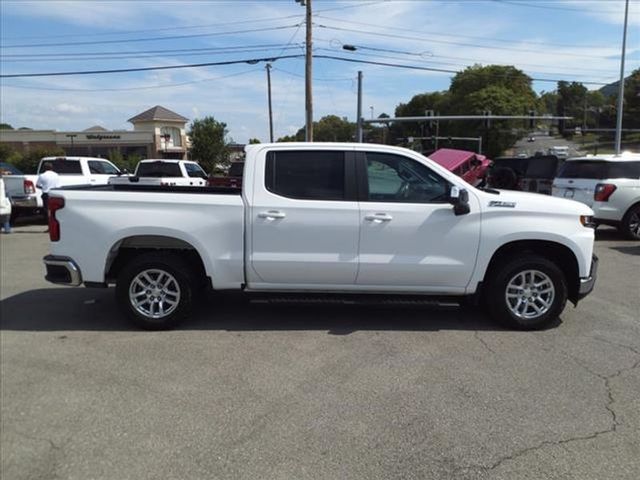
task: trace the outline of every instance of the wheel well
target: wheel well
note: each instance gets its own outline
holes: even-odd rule
[[[640,206],[640,201],[638,201],[630,206],[625,212],[622,218],[622,220],[624,220],[631,210],[639,206]]]
[[[114,245],[110,251],[105,267],[105,279],[107,283],[114,283],[122,269],[134,258],[142,254],[149,252],[160,252],[164,251],[168,254],[174,255],[178,254],[191,268],[193,272],[198,278],[207,279],[206,271],[201,257],[197,250],[187,242],[171,237],[148,235],[144,236],[134,236],[123,239]]]
[[[521,255],[525,253],[533,253],[541,256],[555,263],[563,273],[567,282],[568,292],[568,297],[572,302],[576,303],[578,299],[580,280],[578,263],[574,253],[567,247],[556,242],[539,240],[527,240],[523,241],[516,241],[508,243],[502,246],[493,254],[486,271],[483,283],[485,284],[491,279],[494,270],[510,258],[517,255]]]

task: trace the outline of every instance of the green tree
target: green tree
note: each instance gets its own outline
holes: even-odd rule
[[[633,71],[625,81],[624,103],[623,118],[623,124],[624,128],[640,128],[640,68]]]
[[[545,114],[556,115],[557,113],[558,94],[554,91],[550,92],[546,92],[542,91],[540,96],[538,100],[536,109],[537,113],[541,114]]]
[[[523,115],[536,108],[537,98],[531,86],[532,79],[523,72],[512,66],[491,65],[482,67],[477,65],[468,68],[454,76],[449,90],[450,100],[450,113],[459,115],[470,114],[480,114],[486,110],[496,115]],[[447,135],[456,136],[471,136],[470,132],[483,137],[484,152],[489,156],[498,156],[514,144],[518,137],[513,131],[526,128],[522,121],[500,120],[502,121],[491,121],[489,125],[482,121],[466,121],[452,122],[447,129]]]
[[[64,156],[65,154],[64,150],[58,147],[54,148],[37,148],[18,156],[15,156],[13,161],[11,161],[16,167],[26,174],[33,174],[37,173],[37,167],[41,159],[47,157]]]
[[[259,144],[262,142],[257,138],[250,138],[248,142],[250,144]]]
[[[559,125],[561,133],[573,128],[582,124],[583,116],[588,97],[587,96],[588,90],[581,82],[573,82],[559,81],[557,90],[558,96],[557,111],[559,116],[568,116],[575,117],[571,120],[560,120]]]
[[[0,123],[0,130],[13,130],[13,128],[10,124],[6,123]]]
[[[354,142],[356,127],[355,123],[350,122],[345,118],[341,118],[335,115],[327,115],[314,123],[314,141],[327,142]],[[305,128],[302,127],[293,135],[281,137],[276,141],[280,142],[293,142],[305,140]]]
[[[201,119],[194,120],[190,127],[189,134],[191,141],[191,156],[194,160],[199,162],[206,171],[213,171],[217,165],[225,165],[229,163],[229,143],[227,127],[226,123],[215,120],[211,115]]]

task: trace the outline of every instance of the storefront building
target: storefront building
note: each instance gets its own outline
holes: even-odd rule
[[[106,158],[118,153],[124,157],[133,155],[143,158],[159,158],[186,159],[189,147],[185,128],[188,119],[161,106],[156,106],[129,119],[133,126],[133,130],[109,130],[97,125],[81,131],[31,130],[0,130],[0,141],[21,152],[27,153],[32,150],[44,148],[62,148],[68,156],[89,156]]]

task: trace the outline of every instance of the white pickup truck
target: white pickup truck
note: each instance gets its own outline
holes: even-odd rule
[[[118,185],[135,183],[141,185],[178,186],[205,186],[207,183],[208,176],[198,163],[193,161],[164,159],[147,159],[139,162],[133,176],[124,176],[114,177],[109,180],[109,184]]]
[[[36,175],[9,175],[4,177],[5,187],[8,196],[12,204],[12,217],[14,218],[22,214],[28,214],[35,213],[43,208],[42,197],[42,191],[36,187],[38,175],[42,172],[44,163],[50,163],[59,177],[60,186],[77,185],[105,185],[112,176],[121,174],[120,170],[109,161],[101,158],[85,157],[46,157],[41,159]]]
[[[429,159],[411,150],[381,145],[334,143],[278,143],[247,146],[242,189],[117,185],[60,189],[50,197],[50,255],[45,257],[46,279],[53,283],[99,287],[115,284],[117,301],[124,312],[141,327],[152,329],[168,328],[189,315],[195,293],[204,288],[284,295],[297,293],[370,298],[419,295],[463,301],[477,299],[497,319],[520,329],[540,328],[560,316],[567,299],[576,303],[593,289],[598,261],[593,255],[594,233],[591,208],[578,202],[530,193],[476,189]]]

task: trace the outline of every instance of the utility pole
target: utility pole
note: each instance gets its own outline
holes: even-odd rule
[[[265,69],[266,67],[267,75],[268,99],[269,124],[270,143],[274,143],[273,124],[272,108],[271,87],[271,78],[270,71],[272,67],[271,63],[267,63]]]
[[[311,4],[312,0],[295,0],[302,6],[306,6],[306,40],[305,63],[305,137],[307,142],[313,142],[313,112],[312,89],[312,6]]]
[[[622,51],[621,58],[620,78],[617,108],[616,136],[615,145],[615,154],[620,156],[621,150],[622,126],[624,94],[624,76],[625,60],[626,42],[628,18],[629,0],[626,0],[625,7],[625,11],[623,33]]]
[[[362,103],[362,71],[358,71],[357,84],[357,123],[356,138],[356,142],[361,143],[363,142]]]

